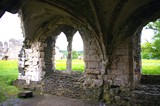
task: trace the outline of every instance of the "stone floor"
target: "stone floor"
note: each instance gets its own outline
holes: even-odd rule
[[[13,98],[6,101],[0,104],[0,106],[106,106],[102,104],[97,102],[93,102],[85,101],[77,99],[70,98],[64,97],[60,97],[48,94],[45,94],[41,95],[34,95],[34,97],[33,98],[25,99]]]

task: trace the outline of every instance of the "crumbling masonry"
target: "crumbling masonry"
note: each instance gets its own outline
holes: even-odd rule
[[[19,76],[17,81],[15,82],[17,86],[23,87],[25,86],[37,91],[56,95],[65,96],[82,99],[101,101],[105,102],[106,104],[127,105],[136,103],[132,91],[140,84],[141,76],[140,37],[142,28],[149,22],[157,19],[160,15],[160,1],[156,0],[84,0],[19,0],[15,2],[13,1],[9,6],[6,4],[7,0],[2,0],[5,8],[0,10],[0,15],[3,15],[4,11],[8,11],[14,13],[18,12],[21,18],[23,33],[24,31],[25,40],[19,56]],[[84,46],[84,55],[85,69],[83,74],[75,73],[71,71],[71,62],[72,40],[73,35],[78,30],[83,40]],[[67,69],[65,73],[55,71],[55,51],[54,49],[57,36],[60,32],[64,32],[67,38],[68,46]]]

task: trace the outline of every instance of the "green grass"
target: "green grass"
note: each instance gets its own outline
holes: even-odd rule
[[[72,70],[75,71],[84,72],[84,64],[83,60],[79,60],[75,59],[77,60],[72,60]],[[66,60],[56,60],[55,65],[56,63],[56,70],[62,70],[62,71],[66,70]]]
[[[4,101],[7,98],[17,95],[17,94],[19,91],[16,87],[12,86],[11,83],[13,80],[17,79],[18,75],[18,66],[17,61],[7,60],[9,61],[0,61],[0,102]],[[142,74],[153,75],[160,75],[160,60],[142,60]],[[84,72],[84,64],[83,60],[72,60],[72,70],[77,71]],[[56,60],[56,69],[59,70],[66,70],[66,60]]]
[[[15,87],[11,85],[11,82],[16,79],[17,79],[18,76],[17,61],[0,61],[0,102],[1,102],[10,97],[16,96],[18,92],[18,89]]]
[[[142,74],[147,75],[160,75],[160,60],[142,60]]]

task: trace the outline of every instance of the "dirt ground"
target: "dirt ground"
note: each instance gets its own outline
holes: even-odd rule
[[[8,100],[3,103],[0,104],[0,106],[106,106],[102,104],[97,102],[92,102],[76,99],[64,97],[61,97],[48,94],[42,94],[40,95],[34,95],[34,97],[26,99],[13,98]]]

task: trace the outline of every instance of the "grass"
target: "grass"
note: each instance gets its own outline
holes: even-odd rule
[[[17,95],[17,94],[19,91],[16,87],[12,86],[11,83],[13,80],[17,79],[18,75],[18,69],[17,65],[18,67],[17,61],[9,60],[7,61],[0,61],[0,102],[1,102],[10,97]],[[160,60],[142,60],[142,74],[149,75],[160,75]],[[72,70],[77,71],[83,72],[84,70],[84,64],[83,60],[72,60]],[[56,60],[56,69],[59,70],[66,70],[66,60]]]
[[[17,61],[0,61],[0,102],[1,102],[10,97],[16,96],[18,92],[18,89],[15,87],[11,85],[12,81],[16,79],[18,76]]]
[[[160,60],[142,60],[142,74],[147,75],[160,75]]]
[[[84,64],[83,60],[79,60],[75,59],[76,60],[72,60],[72,70],[75,71],[84,72]],[[56,70],[64,70],[62,71],[66,70],[66,60],[56,60],[55,65],[56,63]]]

